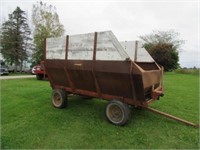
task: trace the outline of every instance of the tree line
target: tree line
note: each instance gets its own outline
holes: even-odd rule
[[[43,57],[44,41],[45,38],[63,36],[65,31],[64,26],[60,23],[58,15],[54,6],[44,3],[41,1],[33,4],[32,11],[32,17],[33,29],[30,29],[28,21],[26,12],[22,10],[18,6],[12,13],[8,15],[8,20],[4,22],[1,26],[1,31],[0,35],[1,45],[0,47],[1,53],[6,63],[7,64],[15,66],[15,72],[20,65],[20,71],[22,68],[23,62],[28,60],[28,55],[32,54],[31,59],[32,66],[40,63]],[[151,33],[146,35],[140,36],[140,39],[144,41],[144,46],[156,62],[165,67],[165,71],[170,71],[178,68],[179,55],[178,55],[180,47],[184,41],[179,39],[179,33],[172,30],[167,31],[154,31]]]
[[[0,48],[1,52],[6,64],[15,66],[15,71],[17,71],[17,67],[21,66],[20,67],[20,71],[22,71],[23,62],[28,60],[28,56],[31,52],[32,57],[31,62],[32,66],[40,63],[42,59],[42,54],[44,47],[44,39],[48,37],[58,37],[64,35],[64,26],[60,23],[58,15],[56,11],[56,8],[51,5],[47,5],[47,4],[40,1],[33,5],[32,10],[32,17],[33,29],[31,30],[29,26],[26,12],[22,10],[18,6],[12,13],[8,15],[8,20],[4,22],[1,26],[1,31],[0,36],[1,44]]]

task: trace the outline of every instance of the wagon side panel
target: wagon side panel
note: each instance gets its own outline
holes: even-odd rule
[[[54,88],[56,86],[61,86],[70,88],[69,79],[68,80],[65,67],[66,65],[66,61],[64,60],[46,60],[45,63],[45,68],[48,75],[49,80],[51,84],[53,87]]]
[[[96,61],[96,69],[95,73],[100,89],[102,94],[104,94],[116,96],[123,98],[133,98],[132,95],[131,85],[130,74],[130,61],[124,62],[126,61]]]
[[[67,67],[69,74],[73,83],[74,88],[77,92],[77,90],[96,92],[97,91],[95,85],[92,69],[93,64],[92,61],[82,60],[70,60]]]

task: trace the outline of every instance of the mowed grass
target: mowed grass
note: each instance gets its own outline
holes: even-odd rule
[[[105,108],[107,101],[96,99],[88,100],[84,100],[78,97],[69,97],[68,107],[64,109],[57,109],[51,106],[51,89],[48,81],[38,81],[35,79],[21,79],[17,80],[1,80],[1,149],[97,149],[95,148],[102,149],[118,149],[116,148],[125,149],[129,148],[132,149],[199,149],[199,129],[179,123],[148,111],[136,109],[132,108],[132,120],[125,126],[121,127],[110,124],[106,119],[105,114]],[[199,76],[171,73],[166,73],[164,82],[165,84],[165,96],[158,101],[152,104],[152,107],[169,113],[196,123],[199,121]]]

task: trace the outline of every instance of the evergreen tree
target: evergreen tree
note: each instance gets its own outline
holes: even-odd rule
[[[16,65],[15,66],[15,71],[17,71],[17,66],[20,66],[20,71],[22,71],[22,67],[23,61],[27,60],[28,57],[27,52],[28,47],[29,49],[30,44],[27,43],[31,40],[30,36],[31,32],[29,28],[27,20],[25,11],[21,10],[20,7],[17,7],[13,12],[12,14],[9,14],[9,19],[2,24],[2,26],[1,31],[2,29],[1,36],[1,52],[3,57],[7,63]]]

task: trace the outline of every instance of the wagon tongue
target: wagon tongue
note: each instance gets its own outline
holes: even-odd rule
[[[200,125],[198,124],[196,124],[192,122],[182,119],[172,115],[166,113],[152,108],[148,107],[144,107],[145,109],[150,111],[164,116],[168,118],[172,119],[176,121],[181,122],[187,125],[192,126],[196,128],[200,128]]]

